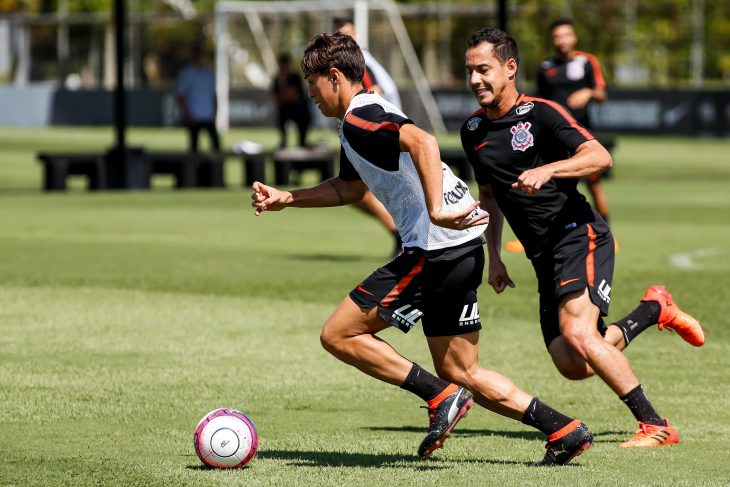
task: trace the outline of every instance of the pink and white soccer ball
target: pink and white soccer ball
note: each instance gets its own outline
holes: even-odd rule
[[[197,455],[205,465],[215,468],[241,468],[250,462],[255,456],[258,446],[258,437],[256,429],[252,421],[243,412],[230,408],[219,408],[208,413],[197,425],[194,435],[194,446]]]

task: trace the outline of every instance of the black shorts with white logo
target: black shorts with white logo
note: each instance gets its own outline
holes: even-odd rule
[[[537,276],[540,301],[540,321],[545,345],[549,346],[554,339],[561,335],[559,324],[559,303],[566,294],[587,288],[591,301],[601,310],[597,326],[601,333],[605,334],[606,327],[602,317],[608,314],[615,256],[614,240],[607,224],[598,216],[594,221],[580,225],[567,231],[555,242],[551,253],[547,252],[541,257],[532,261]]]
[[[378,269],[350,292],[349,296],[362,309],[368,310],[378,306],[378,315],[387,323],[406,333],[417,323],[421,321],[425,337],[454,336],[481,330],[481,325],[477,300],[477,288],[481,284],[484,265],[483,239],[480,237],[457,247],[429,252],[418,248],[406,248],[402,254],[386,265]]]

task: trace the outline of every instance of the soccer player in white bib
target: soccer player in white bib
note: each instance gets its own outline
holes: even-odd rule
[[[414,393],[428,404],[429,430],[418,450],[418,455],[427,456],[440,447],[474,401],[488,409],[542,430],[548,437],[548,449],[540,465],[564,464],[590,446],[593,439],[584,424],[559,412],[515,386],[510,379],[478,365],[478,342],[481,325],[476,291],[480,283],[484,265],[483,236],[489,218],[470,194],[467,186],[442,163],[435,138],[414,125],[401,111],[378,95],[365,92],[361,82],[365,67],[362,51],[350,36],[339,33],[314,36],[305,50],[302,66],[310,97],[324,115],[342,120],[339,132],[342,149],[339,175],[311,188],[283,191],[256,181],[253,186],[252,204],[256,215],[289,207],[325,207],[356,203],[369,188],[392,215],[403,240],[405,252],[358,284],[327,319],[320,336],[323,347],[338,359],[375,378]],[[420,321],[438,376],[409,361],[376,334],[392,325],[406,333]]]

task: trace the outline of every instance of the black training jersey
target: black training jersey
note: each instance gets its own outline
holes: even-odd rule
[[[511,187],[523,171],[570,157],[581,144],[594,138],[590,132],[576,122],[564,107],[552,101],[529,97],[522,94],[514,106],[502,119],[490,120],[483,109],[473,113],[461,127],[462,145],[473,168],[477,184],[490,185],[500,208],[511,227],[524,246],[529,258],[538,257],[552,231],[592,220],[592,208],[577,189],[578,179],[551,179],[533,197]]]
[[[349,142],[353,149],[372,164],[386,171],[398,171],[401,153],[400,142],[400,127],[406,124],[413,124],[413,121],[396,113],[385,111],[383,107],[377,104],[369,104],[351,110],[342,122],[341,129],[344,136]],[[354,167],[342,148],[340,158],[340,168],[339,177],[345,181],[360,180],[361,176]]]
[[[550,100],[555,101],[567,107],[566,101],[571,94],[582,88],[592,88],[600,87],[605,88],[605,83],[602,73],[600,64],[597,58],[591,54],[579,51],[575,51],[575,56],[568,60],[556,58],[547,58],[540,65],[537,78],[538,96]],[[569,109],[576,120],[586,127],[590,127],[587,106],[581,109]]]

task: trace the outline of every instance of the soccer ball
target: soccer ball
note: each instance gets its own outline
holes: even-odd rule
[[[197,455],[205,465],[215,468],[241,468],[250,462],[256,454],[258,445],[258,436],[255,426],[245,414],[238,410],[227,408],[220,408],[210,412],[199,421],[194,433],[194,446]]]

